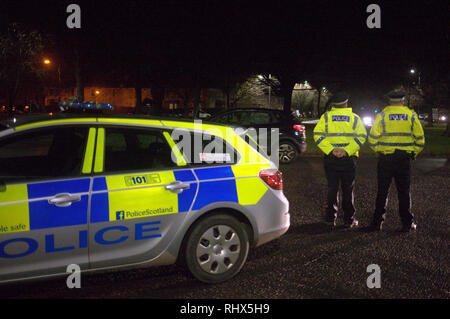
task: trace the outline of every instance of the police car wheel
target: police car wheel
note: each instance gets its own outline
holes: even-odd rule
[[[292,143],[288,142],[280,142],[279,149],[279,159],[280,163],[284,164],[288,164],[292,162],[297,157],[298,153],[297,149],[296,148]]]
[[[246,261],[250,245],[247,233],[243,224],[233,217],[228,215],[221,214],[211,216],[202,220],[194,227],[187,240],[185,256],[187,266],[192,275],[202,282],[211,283],[216,283],[228,280],[237,274],[241,269]]]

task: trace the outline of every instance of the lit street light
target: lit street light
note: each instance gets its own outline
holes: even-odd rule
[[[57,73],[58,71],[58,81],[60,84],[61,80],[61,73],[60,66],[58,63]],[[51,60],[47,58],[46,57],[43,61],[43,62],[45,65],[49,65],[52,64]]]
[[[268,94],[269,92],[268,97],[269,109],[271,105],[271,82],[270,84],[271,78],[271,74],[269,74],[268,77]],[[262,75],[258,75],[258,78],[261,80],[265,79],[264,78],[264,76]]]
[[[420,88],[420,72],[417,72],[418,80],[418,85]],[[416,70],[412,68],[411,70],[410,68],[410,72],[412,75],[416,74]]]
[[[420,73],[413,68],[410,69],[410,74],[413,75],[415,75],[417,72],[418,81],[417,86],[420,91],[421,82]],[[411,83],[412,82],[408,81],[408,106],[410,106],[411,98],[411,93],[412,95],[411,88]]]

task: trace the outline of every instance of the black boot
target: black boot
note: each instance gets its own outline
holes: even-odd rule
[[[409,231],[413,230],[415,231],[417,227],[417,226],[418,225],[412,222],[411,224],[405,225],[398,231],[403,232],[411,232]]]

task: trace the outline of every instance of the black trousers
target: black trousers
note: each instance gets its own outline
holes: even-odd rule
[[[341,185],[342,191],[342,208],[344,212],[344,223],[352,223],[355,212],[354,203],[354,190],[355,180],[356,158],[355,156],[338,158],[331,154],[324,157],[324,164],[325,172],[328,184],[326,216],[326,222],[333,222],[337,217],[339,206],[339,197],[338,193],[339,189],[339,185]]]
[[[399,213],[403,226],[410,226],[413,221],[413,215],[411,211],[410,181],[411,179],[411,155],[401,151],[397,151],[393,154],[387,155],[381,155],[378,161],[377,171],[378,175],[378,190],[376,200],[376,205],[373,222],[375,224],[380,224],[386,219],[386,210],[388,203],[388,195],[392,179],[394,179],[396,186],[398,195],[399,207]]]

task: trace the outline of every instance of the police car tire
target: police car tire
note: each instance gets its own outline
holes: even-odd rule
[[[296,147],[293,143],[286,141],[280,141],[279,148],[280,150],[283,145],[290,146],[293,150],[295,153],[295,155],[290,159],[286,161],[282,161],[280,158],[280,163],[283,164],[289,164],[293,162],[298,156],[298,151]]]
[[[184,252],[186,264],[191,274],[200,281],[207,283],[219,283],[230,279],[236,275],[242,268],[247,258],[250,246],[247,232],[245,229],[245,225],[232,216],[224,214],[215,214],[199,221],[194,227],[188,236]],[[237,260],[231,267],[231,268],[222,273],[216,274],[209,273],[202,269],[197,257],[197,248],[200,243],[201,237],[205,234],[204,233],[215,226],[225,226],[230,228],[235,232],[239,239],[239,254]]]

